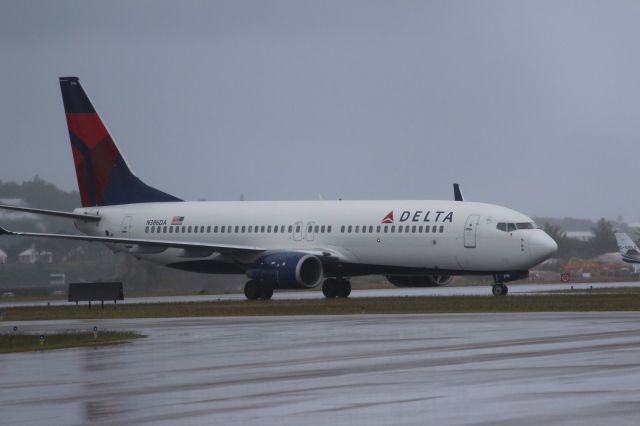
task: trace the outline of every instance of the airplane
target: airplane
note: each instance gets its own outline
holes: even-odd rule
[[[302,289],[320,287],[326,298],[347,297],[351,294],[350,277],[376,274],[383,275],[397,286],[445,285],[452,275],[494,275],[493,294],[499,296],[508,294],[507,282],[528,277],[528,269],[554,255],[558,245],[526,215],[505,207],[462,200],[462,194],[456,185],[454,201],[434,200],[349,201],[335,200],[262,202],[248,201],[225,202],[185,201],[146,184],[133,173],[76,77],[60,77],[60,84],[82,205],[70,212],[4,205],[0,208],[70,218],[82,235],[24,232],[15,232],[0,227],[0,235],[54,238],[103,243],[112,249],[176,269],[214,274],[245,274],[248,278],[243,290],[247,299],[270,299],[275,289]]]
[[[624,262],[635,264],[640,264],[640,250],[630,237],[626,233],[618,232],[614,234],[615,236],[620,253]]]

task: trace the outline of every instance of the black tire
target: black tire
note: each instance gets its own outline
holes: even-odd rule
[[[260,287],[256,281],[250,280],[245,284],[244,291],[245,295],[248,300],[256,300],[260,297],[261,293],[261,291]]]
[[[260,289],[260,298],[266,300],[270,300],[272,297],[274,293],[274,288],[268,285],[262,285]]]
[[[504,289],[504,295],[507,295],[509,290],[507,285],[503,285]]]
[[[494,284],[492,288],[492,292],[494,296],[503,296],[507,294],[507,287],[503,284]]]
[[[337,296],[338,290],[338,284],[335,279],[330,278],[325,280],[322,286],[322,290],[323,294],[326,298],[334,298]]]
[[[351,291],[351,285],[349,281],[347,280],[340,280],[337,282],[338,286],[337,297],[343,298],[347,298],[350,295]]]

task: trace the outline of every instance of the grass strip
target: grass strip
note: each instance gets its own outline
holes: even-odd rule
[[[34,334],[18,333],[6,333],[0,334],[0,353],[24,352],[29,351],[58,349],[89,346],[97,346],[122,343],[135,338],[144,337],[141,334],[129,331],[112,331],[106,330],[97,332],[97,338],[92,332],[67,331],[41,335],[45,338],[41,342],[40,335]]]
[[[314,315],[433,313],[497,313],[520,312],[623,311],[640,311],[640,293],[634,292],[579,294],[544,294],[497,297],[492,296],[394,297],[372,298],[293,300],[239,301],[131,304],[123,304],[107,307],[103,310],[80,305],[35,307],[17,307],[4,309],[4,322],[30,320],[137,318],[239,316]]]

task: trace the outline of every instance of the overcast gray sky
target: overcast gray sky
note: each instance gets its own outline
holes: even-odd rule
[[[592,218],[623,216],[626,221],[640,221],[638,174],[640,123],[640,2],[634,1],[188,1],[0,1],[0,179],[22,181],[38,175],[66,190],[77,188],[57,78],[63,75],[77,75],[136,174],[148,183],[184,199],[235,200],[242,194],[249,200],[337,198],[354,199],[452,199],[451,182],[461,182],[466,198],[509,206],[530,215],[569,216]]]

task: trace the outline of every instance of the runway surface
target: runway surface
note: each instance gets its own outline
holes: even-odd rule
[[[437,296],[488,296],[492,295],[490,285],[483,286],[460,286],[425,288],[401,288],[353,290],[350,296],[352,298],[367,297],[396,297]],[[640,281],[632,282],[617,282],[578,284],[509,284],[509,295],[537,293],[572,289],[576,291],[585,290],[591,288],[605,288],[640,287]],[[232,301],[246,300],[244,294],[239,293],[235,294],[177,296],[147,297],[138,297],[128,298],[123,302],[118,303],[158,303],[181,302]],[[320,299],[324,297],[319,288],[311,291],[275,291],[273,300],[295,300]],[[12,301],[11,299],[2,299],[0,303],[0,308],[5,307],[59,305],[67,305],[70,303],[65,300]]]
[[[50,424],[169,425],[346,425],[637,425],[640,408],[640,313],[611,313],[416,315],[156,319],[99,321],[99,329],[135,329],[149,336],[129,344],[31,353],[0,355],[0,423],[10,425]],[[37,332],[56,329],[90,329],[95,321],[45,321],[16,323],[24,331]],[[15,324],[1,323],[3,333]]]

